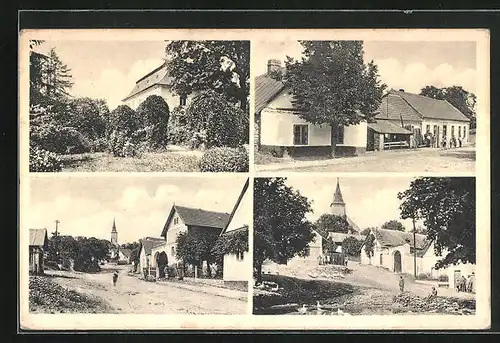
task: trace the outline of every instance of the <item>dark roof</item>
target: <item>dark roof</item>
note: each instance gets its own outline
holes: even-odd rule
[[[345,204],[343,200],[343,197],[341,192],[339,183],[339,179],[337,177],[337,181],[336,190],[334,194],[333,204]]]
[[[173,205],[169,215],[162,231],[161,237],[165,237],[168,226],[175,212],[177,212],[180,217],[186,226],[197,226],[224,229],[229,221],[230,214],[221,212],[209,211],[197,208],[191,208],[177,205]]]
[[[249,179],[247,178],[238,198],[228,220],[226,225],[222,231],[221,230],[221,235],[227,232],[228,227],[232,220],[247,190],[249,185]],[[238,229],[232,230],[230,231],[235,231],[240,229],[242,228],[238,228]],[[244,228],[244,227],[245,226],[241,227]]]
[[[413,133],[412,132],[401,127],[393,123],[388,120],[382,120],[378,119],[375,123],[367,123],[368,127],[378,133],[389,134],[401,134],[410,135]]]
[[[360,230],[357,224],[353,221],[352,220],[350,217],[346,216],[345,217],[345,218],[348,223],[355,232],[359,232]]]
[[[404,232],[396,230],[376,229],[373,232],[378,242],[384,247],[393,247],[400,246],[405,244],[409,244],[413,248],[414,244],[413,237],[413,233],[409,232]],[[420,234],[416,234],[416,243],[417,255],[423,256],[429,247],[431,242],[427,241],[426,235]]]
[[[274,79],[270,77],[266,74],[255,77],[255,113],[258,113],[283,90],[285,86],[284,86],[283,82]]]
[[[45,229],[30,229],[29,234],[30,232],[29,241],[29,245],[32,246],[46,247],[48,244],[48,239],[47,230]]]
[[[141,251],[143,246],[146,254],[147,255],[151,254],[151,249],[155,247],[163,245],[166,243],[164,239],[163,238],[147,237],[139,240],[139,251]]]
[[[167,76],[167,69],[166,62],[160,66],[154,70],[144,76],[137,81],[133,90],[121,101],[125,101],[130,98],[153,86],[158,85],[162,85],[169,86],[173,79]]]
[[[445,100],[439,100],[416,94],[403,91],[390,90],[388,95],[384,97],[379,108],[379,114],[375,117],[382,119],[400,120],[400,113],[403,117],[403,120],[420,120],[424,118],[429,119],[451,120],[469,122],[469,119],[455,107]],[[389,111],[387,114],[387,106]]]
[[[130,257],[132,249],[124,248],[119,248],[120,253],[121,252],[128,258]]]
[[[249,227],[248,225],[245,225],[241,227],[233,230],[228,231],[224,231],[221,233],[221,237],[222,235],[226,236],[229,236],[235,233],[242,231],[248,231]]]

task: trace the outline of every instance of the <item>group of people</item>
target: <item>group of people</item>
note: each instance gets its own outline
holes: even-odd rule
[[[443,135],[440,144],[440,146],[442,149],[462,147],[462,146],[464,142],[464,137],[459,136],[456,139],[454,135],[452,135],[450,139],[445,135]],[[438,146],[437,137],[433,134],[429,132],[427,132],[424,136],[425,145],[429,147],[433,147],[437,148]]]
[[[469,275],[467,279],[463,276],[462,276],[457,280],[456,285],[457,292],[469,292],[469,293],[473,292],[474,280],[473,275]]]

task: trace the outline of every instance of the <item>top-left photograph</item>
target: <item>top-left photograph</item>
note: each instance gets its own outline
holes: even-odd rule
[[[29,39],[29,172],[249,172],[249,100],[250,78],[250,41],[171,40],[139,41],[39,40]]]

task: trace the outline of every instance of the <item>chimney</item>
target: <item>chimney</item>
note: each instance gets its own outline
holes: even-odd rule
[[[400,92],[405,92],[405,90],[403,89],[399,89]]]
[[[278,71],[282,70],[281,63],[281,61],[276,59],[269,59],[267,65],[267,74],[269,74],[274,71]]]

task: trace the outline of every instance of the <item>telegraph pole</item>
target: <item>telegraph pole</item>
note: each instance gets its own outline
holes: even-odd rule
[[[414,215],[412,218],[413,228],[414,250],[414,274],[415,280],[417,277],[417,272],[416,261],[417,263],[416,254],[416,233],[415,220]]]
[[[60,261],[59,258],[58,243],[57,245],[58,239],[58,225],[60,222],[60,221],[56,219],[55,222],[55,239],[54,243],[56,256],[57,263],[61,262]]]

